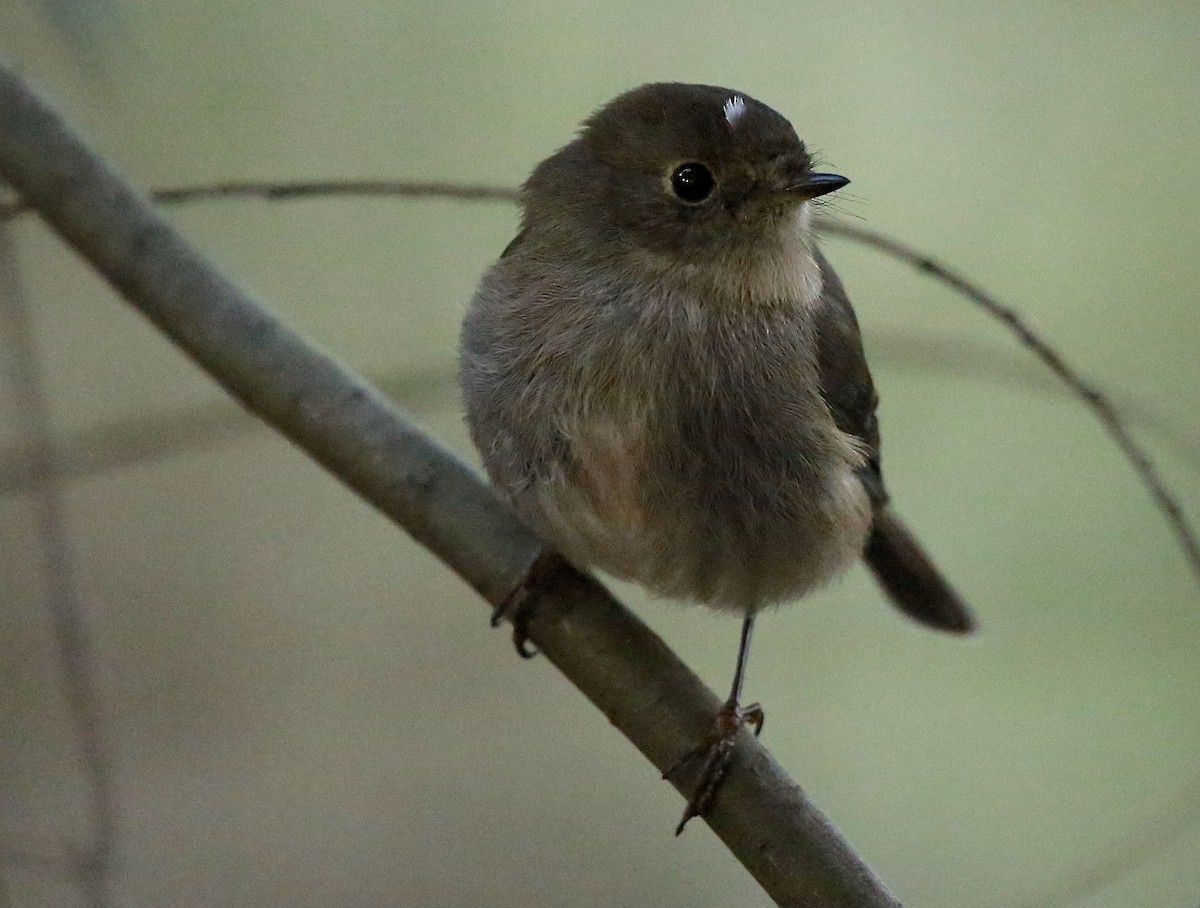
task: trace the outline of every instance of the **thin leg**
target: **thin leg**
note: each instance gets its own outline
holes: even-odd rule
[[[740,700],[756,615],[754,612],[748,612],[743,621],[732,687],[726,706],[736,706]],[[761,715],[757,727],[756,734],[761,730]]]
[[[744,680],[755,616],[754,612],[747,612],[743,622],[733,682],[729,697],[715,718],[715,730],[706,742],[686,754],[664,773],[664,777],[670,776],[677,768],[699,757],[704,757],[697,787],[689,800],[676,831],[678,836],[691,818],[703,815],[727,770],[737,732],[746,724],[753,726],[756,737],[761,731],[765,714],[757,702],[742,708],[739,703]]]

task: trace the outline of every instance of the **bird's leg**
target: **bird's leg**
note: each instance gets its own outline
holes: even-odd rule
[[[498,627],[502,620],[507,619],[513,626],[513,643],[521,658],[531,658],[537,654],[537,650],[528,644],[528,624],[542,587],[549,576],[566,566],[564,559],[551,549],[543,548],[512,590],[494,606],[490,620],[491,627]]]
[[[756,737],[761,731],[765,715],[758,702],[742,708],[740,699],[755,617],[754,612],[747,612],[743,622],[733,683],[729,697],[716,716],[714,731],[706,741],[677,760],[663,775],[668,778],[679,767],[696,759],[704,758],[697,787],[689,799],[682,817],[676,829],[676,835],[680,834],[689,820],[704,813],[726,772],[737,733],[746,724],[753,726]]]

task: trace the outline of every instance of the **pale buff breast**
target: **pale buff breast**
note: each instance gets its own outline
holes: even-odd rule
[[[777,495],[767,508],[756,504],[722,509],[696,506],[683,488],[677,497],[649,472],[651,442],[641,426],[602,418],[576,427],[572,440],[573,463],[525,489],[513,502],[539,533],[577,565],[597,567],[623,579],[635,581],[661,597],[693,601],[741,612],[795,599],[846,570],[860,556],[871,522],[871,505],[856,472],[863,460],[856,442],[830,426],[833,456],[820,455],[825,461],[813,474],[814,451],[796,451],[797,462],[805,461],[804,477],[782,473],[775,487]],[[694,451],[697,458],[714,452]]]

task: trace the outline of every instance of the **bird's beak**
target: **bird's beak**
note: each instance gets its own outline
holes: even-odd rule
[[[816,198],[838,190],[850,183],[849,179],[841,175],[830,173],[806,173],[801,180],[786,185],[783,189],[790,196],[805,200]]]

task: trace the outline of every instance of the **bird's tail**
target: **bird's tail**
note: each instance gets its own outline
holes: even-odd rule
[[[897,608],[916,621],[936,629],[959,634],[969,634],[975,627],[971,613],[961,598],[943,577],[937,568],[905,525],[886,505],[876,511],[873,528],[864,550],[864,559],[875,577]]]

